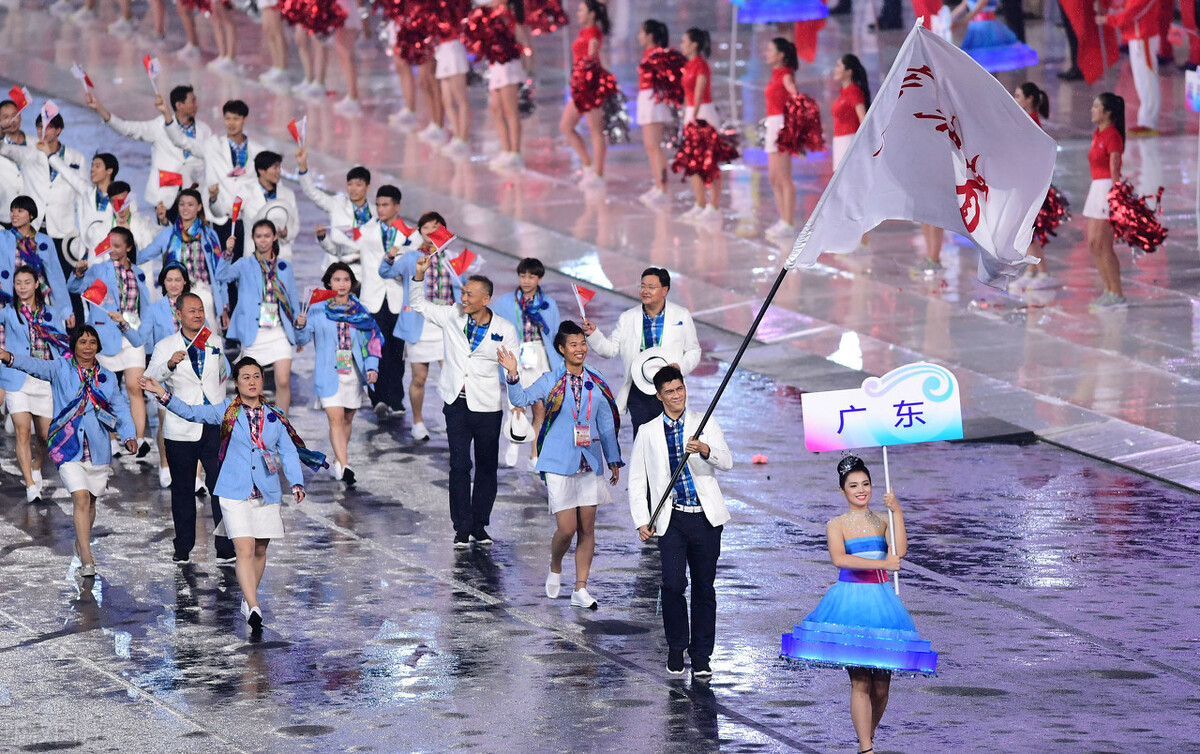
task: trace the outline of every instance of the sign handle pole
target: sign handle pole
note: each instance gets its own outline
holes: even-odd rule
[[[890,543],[889,549],[892,554],[896,554],[894,519],[894,515],[891,509],[888,509],[888,530]],[[892,488],[890,481],[890,476],[887,446],[883,446],[883,461],[885,477],[885,488],[887,493],[892,493]],[[900,593],[899,572],[892,573],[894,590],[897,595]]]

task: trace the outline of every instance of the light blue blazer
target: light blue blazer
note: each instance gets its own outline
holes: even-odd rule
[[[143,315],[143,319],[141,332],[144,338],[147,352],[152,354],[155,346],[163,339],[175,333],[178,329],[174,317],[174,306],[168,298],[163,297],[151,304],[147,315]]]
[[[70,404],[79,392],[81,385],[79,374],[72,361],[62,358],[45,361],[13,352],[13,368],[52,383],[53,409],[56,417]],[[135,438],[135,431],[125,390],[121,388],[115,375],[104,367],[98,366],[98,390],[111,405],[116,422],[116,433],[121,441]],[[89,401],[80,424],[80,430],[88,442],[92,464],[105,465],[111,462],[110,432],[98,420],[95,407]],[[82,461],[83,445],[81,441],[77,454],[64,462]]]
[[[574,475],[579,469],[581,456],[586,455],[589,464],[598,476],[602,474],[609,464],[623,465],[612,412],[600,388],[587,380],[586,374],[581,406],[576,403],[568,384],[561,411],[546,431],[546,438],[537,461],[537,471],[568,476]],[[563,365],[555,370],[544,374],[528,388],[523,388],[518,384],[508,384],[508,397],[513,406],[526,407],[547,399],[554,386],[566,371]],[[577,414],[579,422],[584,423],[588,413],[589,393],[591,400],[591,410],[586,422],[590,428],[591,444],[586,447],[575,446],[574,429]],[[602,462],[601,449],[607,462]]]
[[[327,317],[327,302],[320,302],[310,308],[304,328],[296,332],[297,342],[304,345],[315,340],[315,359],[313,375],[315,395],[319,398],[333,397],[337,392],[339,376],[336,367],[337,335],[337,323]],[[378,357],[369,354],[364,360],[361,349],[369,339],[367,332],[351,326],[351,352],[360,384],[366,384],[366,372],[378,370]]]
[[[404,294],[402,311],[398,315],[392,335],[409,343],[416,343],[420,338],[424,323],[424,316],[410,309],[409,289],[407,283],[415,276],[417,259],[425,252],[414,250],[404,254],[390,264],[386,254],[380,264],[379,276],[386,279],[402,279]],[[451,271],[450,276],[454,301],[461,304],[462,279]]]
[[[231,316],[226,338],[239,340],[244,350],[255,342],[259,328],[259,314],[263,298],[264,276],[257,258],[251,253],[232,263],[223,257],[218,260],[217,278],[218,282],[236,285],[238,292],[237,304]],[[289,262],[277,258],[276,269],[293,312],[299,312],[299,306],[293,268]],[[279,318],[288,340],[293,346],[297,343],[294,324],[279,307]]]
[[[265,503],[280,503],[282,499],[279,472],[269,473],[263,459],[264,451],[252,442],[246,412],[240,411],[236,420],[213,492],[218,497],[231,500],[243,500],[249,498],[255,486],[261,492]],[[303,472],[296,448],[276,414],[267,411],[262,440],[267,452],[275,452],[281,460],[283,472],[292,484],[304,485]],[[226,399],[219,404],[207,405],[189,405],[173,395],[166,408],[186,420],[219,426],[232,399]]]
[[[561,322],[560,312],[557,303],[542,291],[543,303],[542,316],[549,329],[541,334],[542,343],[546,351],[550,371],[553,372],[563,365],[562,357],[553,346],[553,342]],[[517,301],[518,291],[510,294],[492,302],[493,311],[513,323],[518,332],[518,339],[523,341],[523,333],[522,310]]]
[[[28,323],[20,320],[16,308],[12,305],[0,306],[0,323],[5,329],[5,349],[12,353],[28,357],[30,353],[30,341]],[[0,389],[8,391],[19,391],[24,385],[26,373],[0,364]],[[44,307],[40,315],[42,323],[62,332],[61,322],[56,323],[57,317]],[[51,353],[61,356],[57,349],[51,344]]]
[[[52,308],[58,317],[58,329],[63,329],[62,322],[72,314],[72,307],[66,281],[61,268],[53,241],[44,233],[36,233],[35,238],[39,257],[43,265],[50,290],[47,305]],[[0,229],[0,289],[13,299],[13,276],[17,266],[16,231]]]
[[[88,313],[84,321],[96,329],[100,337],[101,353],[106,356],[117,356],[124,346],[125,339],[135,346],[143,346],[145,342],[144,331],[140,328],[146,326],[151,306],[151,297],[145,282],[145,273],[135,266],[134,271],[137,277],[139,290],[138,313],[141,322],[139,329],[129,328],[123,334],[118,325],[100,308],[87,302]],[[106,286],[108,294],[104,307],[115,312],[119,308],[119,290],[117,277],[111,260],[103,260],[88,269],[82,278],[72,274],[68,283],[68,290],[78,296],[99,279]]]
[[[138,251],[136,262],[140,265],[149,262],[157,262],[159,271],[166,264],[173,261],[182,262],[176,255],[170,252],[170,243],[174,230],[174,226],[168,226],[160,231],[152,242]],[[214,309],[218,317],[222,312],[227,302],[224,286],[219,284],[216,274],[217,270],[217,255],[211,254],[205,254],[207,271],[212,285],[212,293],[214,301]],[[197,281],[192,280],[193,288]]]

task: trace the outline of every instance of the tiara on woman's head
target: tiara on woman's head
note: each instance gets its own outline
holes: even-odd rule
[[[858,467],[865,467],[865,463],[858,457],[853,455],[847,455],[838,462],[837,471],[840,476],[848,473]]]

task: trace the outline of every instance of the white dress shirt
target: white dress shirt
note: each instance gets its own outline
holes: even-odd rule
[[[598,328],[587,340],[590,348],[598,355],[605,358],[612,358],[619,355],[622,361],[625,379],[616,398],[618,409],[625,413],[632,383],[631,369],[634,362],[643,349],[643,307],[639,305],[622,313],[611,335],[606,338]],[[658,345],[664,349],[668,363],[677,363],[683,375],[687,375],[699,364],[701,352],[695,328],[690,312],[684,307],[668,301],[664,305],[662,334]]]
[[[21,146],[0,140],[0,154],[16,163],[20,170],[23,193],[30,196],[38,207],[39,214],[34,223],[35,228],[42,229],[52,238],[59,239],[72,238],[78,234],[76,223],[76,192],[60,171],[52,180],[50,157],[40,151],[32,143]],[[85,166],[83,155],[76,149],[63,145],[61,165],[85,178],[90,173],[90,162]]]
[[[627,471],[630,511],[636,528],[649,524],[651,513],[667,488],[674,470],[671,464],[663,416],[661,413],[638,429]],[[687,462],[704,514],[712,526],[720,526],[729,520],[730,516],[716,477],[716,470],[727,471],[732,468],[733,459],[716,418],[710,418],[698,439],[709,446],[711,452],[706,460],[696,453],[690,455]],[[687,410],[684,415],[684,444],[692,437],[703,416],[698,412]],[[671,500],[667,500],[655,523],[656,534],[660,535],[668,529],[672,513]]]
[[[225,399],[224,374],[225,356],[221,339],[214,333],[209,336],[205,348],[205,361],[201,378],[196,375],[190,357],[185,357],[172,372],[167,364],[175,353],[186,348],[188,341],[180,330],[162,340],[155,346],[145,374],[161,383],[183,402],[194,405],[204,404],[206,396],[210,404],[217,404]],[[163,425],[163,437],[168,440],[193,442],[201,439],[203,424],[188,421],[168,410]]]
[[[445,403],[452,404],[465,389],[468,409],[475,412],[498,412],[507,408],[507,391],[498,358],[498,351],[501,347],[514,352],[519,348],[520,340],[514,325],[493,312],[488,330],[479,346],[472,352],[466,333],[468,315],[463,312],[461,304],[451,306],[431,303],[426,299],[424,281],[408,280],[410,308],[441,328],[445,347],[445,356],[439,379],[438,389]]]

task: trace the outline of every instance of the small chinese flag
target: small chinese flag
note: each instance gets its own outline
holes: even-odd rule
[[[27,87],[17,85],[12,87],[9,91],[9,98],[15,103],[17,110],[18,114],[28,106],[32,99],[29,91]]]
[[[439,253],[445,250],[449,244],[457,238],[452,234],[443,226],[439,225],[438,228],[426,237],[429,242],[433,243],[435,250],[431,255]]]
[[[59,115],[59,109],[53,101],[47,100],[44,104],[40,112],[38,117],[44,127],[49,125],[50,121],[55,117]]]
[[[390,225],[402,234],[406,236],[410,236],[414,233],[414,229],[405,224],[402,218],[396,218]]]
[[[351,240],[356,241],[360,240],[362,236],[362,232],[359,227],[343,226],[336,226],[336,229],[347,235]]]
[[[114,212],[114,214],[119,214],[124,207],[126,200],[127,192],[111,198],[110,202]]]
[[[94,255],[97,257],[109,251],[111,247],[110,236],[107,236],[98,243],[94,250]]]
[[[328,289],[316,289],[311,294],[308,305],[311,306],[336,297],[336,292]]]
[[[212,334],[212,332],[207,326],[203,326],[189,345],[201,349],[205,348],[208,340]]]
[[[476,255],[468,249],[464,249],[462,253],[450,261],[451,266],[457,276],[462,276],[476,259]]]
[[[231,223],[236,223],[239,218],[243,203],[243,199],[239,196],[234,199],[231,212]]]
[[[161,66],[158,58],[147,54],[142,61],[145,69],[149,77],[152,81],[160,75],[161,71]]]
[[[287,127],[288,132],[299,146],[303,146],[306,135],[306,115],[298,120],[294,119],[290,121]]]
[[[183,177],[181,173],[171,172],[172,171],[159,170],[158,175],[158,181],[160,188],[176,186],[181,188],[183,184]]]
[[[100,280],[96,280],[82,293],[82,298],[98,306],[102,305],[108,294],[108,289],[104,282]]]
[[[71,72],[74,77],[81,82],[85,89],[85,91],[90,91],[94,89],[94,85],[90,78],[81,66],[77,62],[72,65]]]
[[[572,283],[572,288],[582,317],[586,320],[585,307],[595,296],[595,291],[580,285]]]

